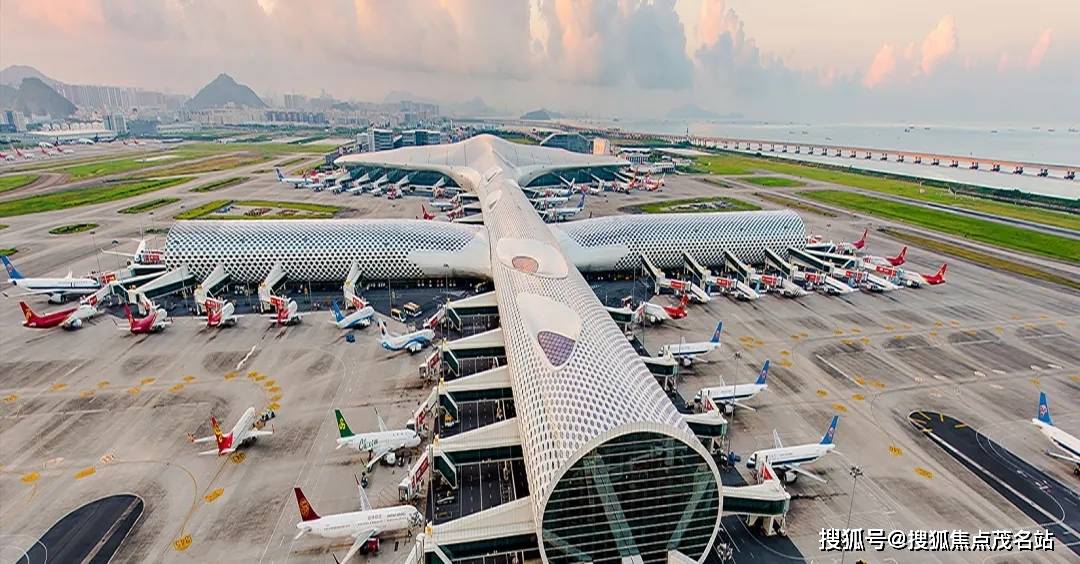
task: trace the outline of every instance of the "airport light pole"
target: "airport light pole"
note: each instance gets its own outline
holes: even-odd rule
[[[858,465],[852,465],[849,469],[849,473],[853,478],[853,483],[849,503],[849,509],[845,526],[845,529],[850,529],[850,522],[858,477],[862,476],[863,472]],[[843,564],[846,550],[846,543],[841,543],[841,557],[840,564]]]

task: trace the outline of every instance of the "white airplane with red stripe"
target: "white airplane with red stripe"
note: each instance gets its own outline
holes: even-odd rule
[[[886,257],[871,255],[868,254],[860,256],[859,259],[864,265],[873,266],[884,266],[897,267],[903,265],[906,261],[906,255],[908,247],[904,246],[896,256],[892,257]]]
[[[260,428],[262,422],[258,417],[254,407],[249,407],[242,415],[236,424],[229,433],[224,434],[216,418],[211,415],[211,426],[214,434],[211,436],[194,439],[193,443],[204,443],[215,441],[217,445],[215,449],[200,452],[199,455],[226,455],[231,454],[244,445],[254,442],[259,437],[272,435],[274,431],[265,431]]]

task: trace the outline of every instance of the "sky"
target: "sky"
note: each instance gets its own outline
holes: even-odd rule
[[[24,63],[67,83],[120,85],[191,94],[222,71],[264,96],[325,91],[341,99],[380,101],[391,90],[445,103],[479,97],[507,115],[539,107],[597,117],[658,118],[687,103],[721,114],[738,113],[754,119],[826,122],[1046,123],[1075,126],[1080,120],[1080,32],[1080,0],[907,0],[555,0],[203,0],[0,0],[0,67]]]

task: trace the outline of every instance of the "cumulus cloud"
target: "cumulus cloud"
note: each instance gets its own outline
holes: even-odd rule
[[[864,76],[863,83],[867,88],[875,88],[883,83],[896,69],[896,58],[893,46],[886,44],[879,49]]]
[[[922,73],[930,75],[937,63],[953,54],[957,48],[957,32],[955,22],[952,16],[946,15],[940,20],[935,28],[927,34],[922,43],[921,50],[921,67]]]
[[[1052,29],[1045,29],[1040,35],[1031,49],[1027,59],[1027,63],[1028,67],[1033,68],[1039,67],[1046,53],[1050,46],[1052,39]]]

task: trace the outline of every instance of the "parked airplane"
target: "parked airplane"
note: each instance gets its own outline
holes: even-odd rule
[[[378,462],[383,459],[389,466],[397,462],[396,455],[397,451],[404,448],[412,448],[420,445],[420,438],[416,431],[411,429],[390,430],[376,410],[379,427],[379,431],[357,434],[353,433],[344,418],[340,410],[335,410],[335,416],[339,432],[336,449],[348,447],[369,453],[369,459],[366,466],[365,471],[369,471]]]
[[[23,276],[15,267],[8,257],[0,255],[0,260],[3,264],[10,282],[21,289],[25,290],[25,293],[19,295],[48,295],[50,303],[62,303],[69,295],[88,295],[97,292],[101,287],[100,282],[91,278],[73,278],[71,271],[65,278],[28,278]]]
[[[241,447],[254,442],[260,437],[272,435],[273,431],[262,431],[264,420],[258,417],[254,407],[249,407],[242,415],[236,424],[229,433],[223,434],[217,419],[211,416],[212,436],[195,439],[191,441],[196,444],[216,441],[216,448],[198,453],[200,455],[225,455],[233,453]]]
[[[726,414],[733,412],[735,407],[756,411],[756,409],[742,403],[741,400],[749,399],[768,388],[766,381],[770,364],[770,360],[766,360],[759,373],[755,382],[748,384],[722,385],[718,387],[708,387],[700,389],[694,400],[699,403],[708,398],[713,405],[724,405]]]
[[[83,304],[75,307],[39,315],[31,309],[29,305],[24,302],[20,302],[20,306],[23,312],[25,319],[23,323],[24,327],[40,329],[58,327],[69,330],[78,329],[83,325],[83,321],[98,315],[98,310],[93,305]]]
[[[681,319],[687,316],[687,312],[686,307],[689,302],[689,295],[685,292],[680,299],[678,305],[674,306],[670,306],[645,302],[646,308],[646,313],[650,315],[659,314],[657,308],[665,314],[668,319]]]
[[[426,207],[421,203],[422,215],[423,220],[434,220],[436,216],[434,213],[429,213],[426,209]]]
[[[94,145],[95,141],[89,138],[80,138],[75,142],[79,144],[90,145]]]
[[[275,167],[275,171],[279,182],[291,184],[296,188],[305,188],[310,187],[316,183],[319,183],[318,179],[314,180],[306,176],[285,176],[282,172],[280,168]]]
[[[448,200],[432,200],[429,202],[432,206],[435,209],[442,212],[446,212],[459,206],[460,200],[456,197]]]
[[[417,353],[434,340],[434,332],[430,329],[423,329],[403,334],[393,334],[387,329],[384,321],[380,319],[378,322],[382,337],[380,341],[381,346],[388,351],[396,351],[407,350],[410,354]]]
[[[352,538],[353,544],[340,563],[348,562],[357,552],[378,550],[378,535],[387,531],[411,530],[423,526],[424,518],[414,506],[407,504],[398,506],[376,509],[372,507],[364,489],[357,480],[360,502],[360,511],[328,515],[322,518],[315,511],[299,487],[293,487],[302,521],[296,525],[299,531],[293,540],[298,539],[305,534],[309,533],[325,538]]]
[[[851,242],[843,242],[835,244],[835,249],[837,253],[854,253],[855,251],[863,249],[865,246],[868,233],[868,228],[865,228],[863,234],[858,240]]]
[[[275,324],[282,325],[292,325],[301,323],[303,314],[298,313],[298,307],[295,300],[286,297],[274,296],[270,296],[269,302],[275,309],[275,314],[263,316],[272,319]]]
[[[18,148],[14,148],[17,155],[25,160],[33,160],[34,156],[31,152],[21,152]]]
[[[148,249],[146,239],[140,239],[137,248],[134,253],[127,253],[116,251],[103,250],[102,253],[125,257],[135,264],[146,265],[161,264],[164,259],[164,250],[158,249]]]
[[[801,465],[814,462],[835,449],[834,437],[840,415],[835,415],[820,442],[795,446],[783,447],[778,434],[774,429],[773,435],[774,441],[774,448],[759,450],[749,456],[746,463],[748,468],[753,469],[758,462],[767,463],[775,469],[779,470],[785,482],[791,483],[795,481],[800,474],[825,484],[825,480],[810,472],[802,469]]]
[[[1060,453],[1047,450],[1046,454],[1051,457],[1073,463],[1075,465],[1073,473],[1080,476],[1080,440],[1055,426],[1052,421],[1045,392],[1040,392],[1037,417],[1031,421],[1049,441],[1055,447],[1064,452]]]
[[[344,315],[340,309],[337,302],[333,300],[331,308],[335,319],[330,322],[334,324],[340,329],[348,329],[365,328],[369,326],[376,311],[370,305],[362,307],[353,312],[348,315]]]
[[[581,193],[581,197],[577,205],[572,207],[560,207],[547,210],[543,212],[544,219],[549,222],[558,222],[567,220],[574,217],[584,209],[586,195]]]
[[[207,314],[207,327],[220,327],[236,325],[241,316],[235,314],[235,307],[233,303],[229,301],[225,301],[214,298],[207,298],[204,303],[203,306]]]
[[[945,278],[944,278],[947,267],[947,264],[943,264],[936,273],[932,275],[928,275],[924,274],[921,276],[926,283],[930,285],[939,285],[945,283]]]
[[[864,264],[869,265],[891,266],[894,267],[900,266],[906,262],[906,253],[909,248],[905,245],[895,257],[885,257],[870,255],[864,255],[859,258]]]
[[[140,295],[140,301],[147,310],[148,314],[141,318],[134,318],[128,305],[124,304],[124,310],[129,324],[128,331],[133,334],[144,334],[160,332],[173,323],[168,318],[168,314],[166,310],[156,306],[150,300]]]
[[[671,344],[662,347],[662,353],[668,353],[681,362],[685,366],[689,366],[692,362],[713,351],[721,346],[720,340],[722,332],[723,322],[719,321],[709,341],[702,342]]]
[[[0,152],[0,158],[1,158],[6,161],[13,161],[15,160],[15,156],[11,154],[2,152]]]

